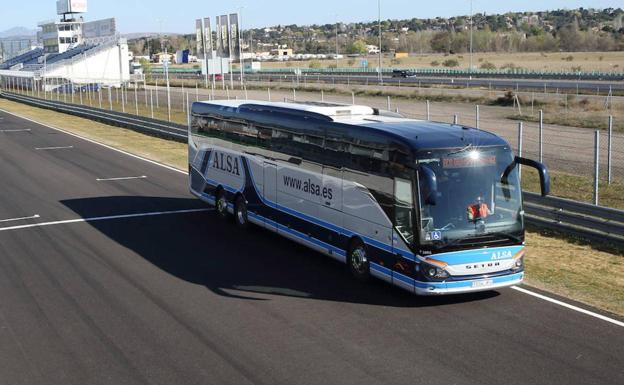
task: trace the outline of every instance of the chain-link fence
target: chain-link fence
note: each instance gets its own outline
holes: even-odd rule
[[[593,111],[591,125],[600,127],[598,147],[595,146],[595,129],[583,127],[584,119],[577,119],[580,127],[569,126],[576,113],[569,100],[555,103],[558,109],[548,110],[541,115],[534,102],[530,105],[494,106],[478,106],[467,103],[439,102],[402,97],[363,93],[356,90],[345,92],[341,90],[307,89],[303,86],[290,88],[247,83],[247,87],[231,89],[229,82],[211,83],[211,88],[205,90],[203,80],[187,81],[179,87],[168,87],[163,80],[156,80],[149,86],[142,78],[117,87],[104,85],[108,82],[89,79],[81,79],[70,82],[64,79],[35,80],[28,78],[2,76],[0,80],[1,87],[12,92],[24,93],[31,96],[123,112],[184,124],[187,122],[189,106],[194,101],[210,99],[234,99],[320,101],[350,104],[362,104],[398,112],[410,118],[461,124],[480,128],[494,133],[506,139],[517,153],[519,140],[519,122],[522,122],[522,153],[524,157],[543,161],[551,170],[554,195],[590,202],[595,202],[594,192],[596,163],[596,150],[598,150],[598,203],[624,209],[624,135],[621,130],[624,111],[624,97],[609,98],[603,110]],[[596,100],[588,101],[600,107],[605,98],[596,96]]]

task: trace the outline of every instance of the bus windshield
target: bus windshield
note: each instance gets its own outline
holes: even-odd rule
[[[514,156],[509,147],[495,147],[481,148],[468,145],[463,148],[428,151],[419,155],[418,164],[420,170],[426,169],[431,179],[435,180],[435,191],[429,191],[424,180],[424,172],[419,172],[420,244],[430,245],[435,249],[464,246],[485,246],[505,242],[521,243],[523,235],[523,222],[521,210],[521,192],[517,168],[513,168],[506,179],[502,177],[508,167],[513,164]],[[426,193],[436,195],[433,199],[426,197]]]

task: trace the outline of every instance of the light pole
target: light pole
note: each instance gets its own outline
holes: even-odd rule
[[[379,42],[378,63],[378,75],[379,83],[383,85],[382,68],[382,51],[381,53],[382,48],[381,21],[381,0],[378,0],[378,28]]]
[[[336,68],[338,68],[338,45],[338,16],[336,13],[335,18],[336,16],[335,35],[335,46],[336,46],[335,50]]]
[[[240,71],[240,77],[241,89],[243,88],[244,82],[244,67],[243,69],[244,62],[242,54],[242,42],[244,42],[244,39],[242,37],[242,11],[245,7],[240,5],[239,10],[239,23],[238,27],[239,29],[237,38],[238,38],[239,53]]]
[[[473,0],[470,0],[470,72],[472,72],[473,68]]]

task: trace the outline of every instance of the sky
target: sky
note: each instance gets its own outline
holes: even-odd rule
[[[123,33],[144,32],[164,32],[193,33],[195,19],[201,17],[214,17],[220,14],[230,13],[242,10],[243,29],[247,27],[261,27],[282,24],[318,24],[377,20],[378,0],[198,0],[88,0],[88,11],[85,15],[86,21],[112,17],[116,17],[118,30]],[[433,1],[411,0],[381,0],[381,19],[394,19],[446,17],[470,14],[470,0],[441,0]],[[501,13],[509,11],[526,11],[549,10],[564,8],[571,9],[581,7],[592,8],[624,7],[624,0],[473,0],[474,12]],[[13,6],[2,6],[2,17],[0,21],[0,32],[13,27],[25,27],[29,29],[36,29],[37,22],[56,18],[56,0],[21,0]]]

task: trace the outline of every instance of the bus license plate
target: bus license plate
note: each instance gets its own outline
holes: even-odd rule
[[[490,286],[493,284],[493,280],[480,280],[482,281],[478,281],[472,282],[472,288],[481,288]]]

